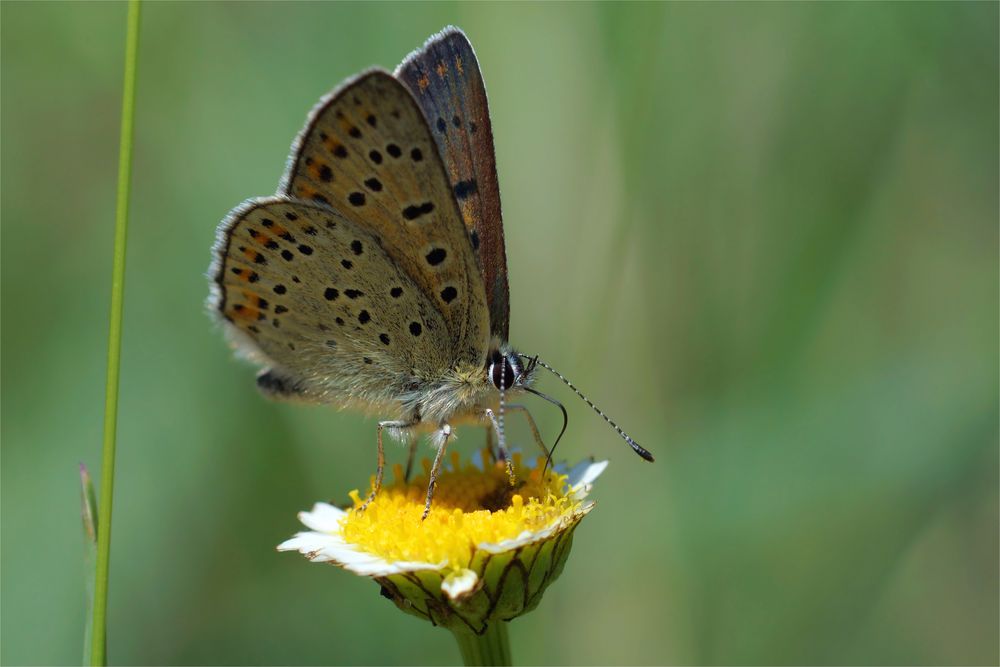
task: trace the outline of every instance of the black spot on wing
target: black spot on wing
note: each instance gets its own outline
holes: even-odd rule
[[[459,200],[463,200],[478,192],[478,185],[476,179],[470,179],[457,182],[454,186],[454,194]]]
[[[446,250],[442,248],[434,248],[424,256],[429,265],[434,266],[440,265],[445,260],[447,256]]]
[[[414,220],[424,215],[431,213],[435,208],[433,203],[428,201],[418,205],[410,205],[403,209],[402,214],[406,220]]]

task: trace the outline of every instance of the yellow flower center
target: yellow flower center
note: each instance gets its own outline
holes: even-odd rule
[[[396,465],[393,469],[395,479],[392,484],[385,484],[365,512],[356,511],[363,501],[357,489],[350,493],[355,508],[341,521],[344,539],[365,551],[389,561],[447,562],[449,567],[457,569],[468,567],[476,544],[497,543],[517,537],[525,531],[538,531],[573,515],[581,503],[571,498],[565,476],[548,471],[544,480],[541,475],[544,459],[538,459],[532,467],[525,467],[519,454],[512,455],[517,485],[511,486],[504,463],[487,464],[484,471],[468,462],[461,466],[458,453],[451,454],[452,467],[439,475],[429,516],[422,521],[430,466],[428,459],[423,461],[423,474],[405,483],[401,466]],[[483,452],[483,460],[488,460],[488,452]]]

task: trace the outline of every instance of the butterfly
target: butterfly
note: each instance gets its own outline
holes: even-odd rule
[[[654,459],[549,364],[516,352],[509,344],[509,289],[493,137],[484,82],[472,46],[462,30],[449,26],[407,57],[393,74],[375,67],[345,81],[316,105],[296,140],[276,195],[243,202],[222,219],[213,252],[209,306],[238,350],[261,366],[256,386],[269,398],[352,407],[383,418],[377,429],[378,465],[369,504],[380,488],[384,466],[383,431],[411,442],[410,464],[416,435],[429,432],[437,450],[431,469],[424,514],[430,509],[435,483],[455,424],[468,422],[485,425],[512,477],[504,436],[504,414],[512,409],[525,414],[539,447],[550,457],[526,408],[506,403],[508,397],[527,390],[557,404],[567,416],[562,404],[532,388],[538,366],[550,370],[600,414],[641,457]]]

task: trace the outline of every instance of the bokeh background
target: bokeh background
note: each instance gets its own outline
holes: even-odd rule
[[[273,549],[297,528],[296,511],[365,484],[374,464],[374,421],[322,408],[268,404],[255,392],[252,368],[233,359],[203,311],[210,246],[218,220],[243,198],[274,192],[290,143],[314,101],[344,78],[374,63],[390,68],[446,23],[462,25],[476,47],[491,97],[511,273],[513,342],[560,368],[658,456],[655,466],[642,463],[580,402],[550,379],[541,385],[565,401],[573,417],[561,455],[610,457],[612,464],[596,491],[599,507],[580,528],[566,570],[535,612],[511,624],[514,658],[522,664],[845,663],[997,664],[998,638],[998,3],[838,4],[429,4],[149,3],[142,22],[110,604],[110,659],[118,664],[454,664],[459,658],[451,637],[395,610],[370,582]],[[85,585],[76,464],[84,461],[98,477],[125,11],[123,3],[2,3],[2,663],[77,664],[81,654]],[[560,426],[556,411],[540,401],[535,413],[549,435]],[[467,452],[481,445],[482,434],[465,429],[457,447]]]

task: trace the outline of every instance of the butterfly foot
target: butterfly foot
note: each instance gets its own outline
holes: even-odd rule
[[[508,456],[505,460],[507,474],[509,483],[511,487],[517,487],[517,481],[515,473],[511,459]]]
[[[425,520],[429,514],[433,497],[434,491],[443,462],[447,443],[452,434],[452,427],[448,424],[443,424],[435,435],[435,439],[440,441],[439,447],[431,468],[426,496],[425,505],[421,520]]]
[[[376,489],[371,492],[368,497],[356,510],[359,513],[363,513],[368,507],[375,498],[379,489]]]
[[[497,437],[497,450],[498,454],[497,458],[505,463],[506,471],[508,476],[509,482],[512,487],[516,486],[516,479],[511,458],[505,445],[505,441],[502,427],[492,409],[487,408],[483,413],[489,420]]]
[[[381,487],[383,479],[385,460],[382,433],[383,429],[402,426],[400,422],[392,421],[385,421],[379,423],[377,431],[377,466],[375,478],[372,490],[367,499],[357,509],[358,512],[363,512],[373,502]]]

